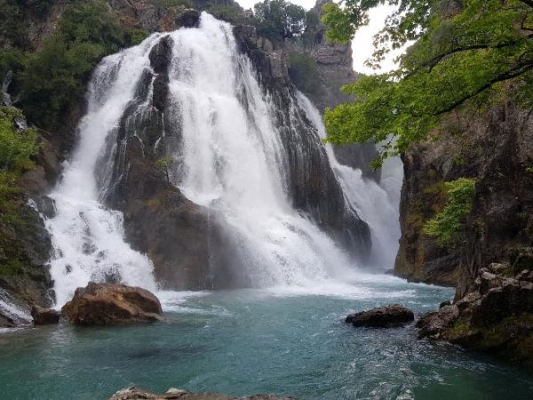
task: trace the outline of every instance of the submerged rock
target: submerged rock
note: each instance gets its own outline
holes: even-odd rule
[[[130,387],[117,392],[108,400],[139,400],[143,399],[158,400],[171,400],[175,399],[186,400],[230,400],[237,399],[236,397],[221,394],[209,393],[190,393],[180,389],[172,388],[162,394],[154,394],[135,387]],[[252,396],[241,397],[238,399],[242,400],[289,400],[295,398],[289,397],[282,397],[271,395],[250,395]]]
[[[31,310],[31,315],[33,319],[34,325],[43,325],[54,324],[58,323],[61,315],[61,313],[53,309],[44,308],[37,306],[33,306]]]
[[[72,300],[63,306],[62,313],[68,317],[71,323],[78,325],[107,325],[121,323],[146,322],[162,320],[162,310],[161,305],[157,297],[147,290],[137,287],[116,284],[91,282],[84,288],[78,288]]]
[[[398,304],[388,305],[389,306],[380,307],[367,311],[351,314],[346,317],[345,322],[350,323],[356,327],[369,327],[386,328],[402,326],[414,320],[414,315],[412,311]]]

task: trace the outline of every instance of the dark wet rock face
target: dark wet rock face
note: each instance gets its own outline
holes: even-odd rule
[[[533,225],[533,174],[526,171],[533,158],[533,118],[530,113],[520,110],[514,103],[508,102],[480,114],[451,117],[444,120],[440,128],[441,140],[434,142],[428,142],[415,146],[403,155],[405,178],[401,196],[400,219],[402,234],[395,270],[397,275],[416,281],[449,285],[457,288],[457,300],[469,292],[479,269],[492,263],[503,261],[516,264],[516,272],[533,264],[527,250],[532,247],[531,236]],[[435,215],[435,210],[442,209],[446,199],[443,189],[443,182],[469,176],[476,179],[476,188],[471,213],[465,223],[465,239],[454,249],[441,248],[422,232],[424,224]]]
[[[414,315],[412,311],[398,304],[394,304],[383,307],[379,307],[371,310],[348,315],[345,320],[346,323],[349,323],[356,327],[393,328],[403,326],[413,321],[414,321]]]
[[[419,338],[426,338],[444,340],[459,344],[469,348],[491,352],[504,358],[524,364],[529,368],[533,368],[533,270],[525,270],[513,276],[510,264],[492,264],[480,270],[469,293],[452,304],[444,306],[439,310],[425,314],[417,323],[419,330]]]
[[[99,284],[91,282],[84,288],[78,288],[72,300],[63,306],[62,312],[74,325],[107,325],[138,322],[149,322],[162,320],[162,309],[159,300],[149,291],[141,288],[122,285],[105,283]]]
[[[61,313],[53,309],[44,308],[37,306],[33,306],[31,310],[31,315],[33,319],[34,325],[45,325],[54,324],[58,323],[61,315]]]
[[[153,48],[149,56],[152,69],[145,71],[136,91],[137,97],[126,109],[118,128],[108,139],[110,144],[116,142],[118,146],[108,145],[108,153],[101,156],[103,165],[112,165],[112,171],[102,171],[99,177],[101,187],[107,188],[101,195],[109,206],[123,211],[126,237],[133,247],[147,254],[153,262],[155,278],[167,289],[204,289],[246,287],[251,285],[249,278],[242,275],[245,260],[239,260],[238,251],[239,239],[231,237],[226,230],[223,216],[190,201],[173,184],[183,178],[182,166],[178,161],[167,165],[161,162],[168,158],[179,160],[182,146],[182,124],[167,120],[168,107],[177,107],[168,100],[169,72],[172,60],[172,39],[164,36]],[[281,52],[268,52],[258,46],[258,40],[253,27],[241,26],[234,30],[240,50],[246,52],[257,69],[263,89],[269,92],[276,109],[275,122],[281,133],[285,155],[280,157],[287,160],[287,188],[294,207],[308,215],[345,248],[362,260],[370,253],[370,229],[345,202],[341,187],[336,180],[317,132],[298,105],[294,91],[290,88],[285,58]],[[260,45],[270,47],[264,40]]]
[[[39,214],[34,208],[27,204],[20,204],[19,219],[14,224],[0,224],[0,263],[1,267],[0,280],[0,288],[6,290],[14,299],[30,305],[35,304],[50,306],[53,300],[50,291],[52,282],[49,271],[48,261],[52,251],[51,239]],[[28,199],[22,198],[21,202]]]
[[[326,28],[321,22],[316,26],[308,26],[303,38],[293,40],[286,43],[288,51],[294,51],[298,53],[307,55],[316,62],[316,71],[315,76],[306,77],[314,82],[314,91],[303,91],[311,99],[321,113],[327,108],[333,108],[342,103],[353,101],[352,97],[341,92],[341,87],[357,80],[359,76],[353,69],[352,47],[350,43],[336,43],[327,41],[325,36]],[[362,171],[364,177],[380,182],[381,174],[380,170],[375,171],[370,168],[370,163],[377,155],[375,143],[366,143],[364,144],[349,144],[333,147],[338,161],[342,164]],[[317,19],[321,18],[323,5],[331,1],[318,0],[315,5],[309,12],[315,15]]]
[[[295,99],[295,93],[288,84],[289,80],[286,62],[279,51],[275,50],[271,52],[264,50],[269,47],[266,40],[259,38],[255,40],[256,36],[250,33],[250,27],[234,29],[234,33],[241,50],[249,56],[257,72],[264,90],[270,93],[277,112],[275,116],[277,126],[280,132],[286,154],[288,177],[288,190],[294,207],[309,214],[320,227],[332,236],[355,257],[364,260],[370,252],[370,233],[368,225],[360,219],[356,212],[346,204],[342,190],[330,166],[326,152],[316,131]]]
[[[185,400],[237,400],[236,397],[221,394],[211,393],[190,393],[184,390],[173,388],[161,394],[154,394],[138,388],[132,387],[117,391],[109,400],[140,400],[144,399],[155,400],[172,400],[176,399]],[[283,397],[272,395],[250,395],[252,396],[239,397],[238,400],[297,400],[291,397]]]

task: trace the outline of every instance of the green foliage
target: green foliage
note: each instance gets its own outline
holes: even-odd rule
[[[22,203],[23,195],[21,190],[18,185],[18,180],[23,172],[32,168],[34,164],[31,157],[35,155],[38,149],[36,142],[37,134],[34,129],[30,129],[20,130],[15,128],[14,121],[22,118],[21,112],[15,108],[11,107],[0,107],[0,226],[8,230],[12,227],[21,223]],[[6,249],[4,242],[8,235],[3,229],[0,229],[0,248]],[[9,271],[14,272],[14,268],[9,268]]]
[[[282,41],[286,38],[290,38],[301,35],[304,31],[306,26],[306,12],[302,7],[283,0],[265,0],[261,3],[254,4],[254,21],[259,34],[273,40]]]
[[[32,168],[34,164],[31,158],[37,151],[36,141],[37,139],[37,134],[34,129],[18,130],[14,127],[14,120],[22,117],[22,113],[14,107],[0,107],[0,170],[4,170],[16,172],[21,172]]]
[[[305,54],[299,53],[289,53],[289,77],[296,87],[301,91],[307,94],[318,94],[319,86],[317,71],[317,63],[313,58]]]
[[[242,14],[240,9],[234,6],[228,5],[213,4],[208,7],[207,11],[215,17],[215,18],[229,22],[235,25],[246,23],[245,18]]]
[[[446,182],[446,186],[449,199],[443,210],[432,219],[425,224],[424,231],[428,236],[435,238],[438,244],[442,247],[450,249],[457,247],[465,238],[465,229],[464,225],[466,216],[471,213],[472,205],[472,201],[475,191],[475,180],[468,178],[461,178],[454,181]]]
[[[311,11],[306,12],[306,27],[301,37],[301,41],[303,45],[307,47],[311,46],[315,44],[316,35],[320,30],[321,28],[319,15],[313,10],[309,10]]]
[[[143,29],[132,28],[134,29],[129,29],[125,31],[124,37],[126,45],[131,46],[137,45],[143,41],[150,35],[148,31],[147,31]]]
[[[4,77],[9,70],[19,70],[23,65],[24,60],[21,51],[15,48],[9,49],[0,49],[0,80]]]
[[[410,144],[428,139],[430,132],[432,140],[438,138],[437,128],[442,118],[452,111],[466,108],[477,110],[498,101],[510,93],[524,106],[533,106],[533,0],[472,0],[461,2],[446,0],[345,0],[339,4],[327,4],[324,8],[326,12],[323,20],[329,26],[328,37],[335,40],[348,40],[358,28],[368,22],[368,10],[380,4],[398,5],[398,11],[389,16],[383,29],[375,38],[375,54],[368,64],[377,67],[389,51],[398,48],[412,40],[416,41],[399,60],[399,67],[392,72],[366,77],[344,88],[344,92],[355,95],[356,102],[341,105],[333,110],[328,110],[325,115],[329,141],[338,144],[350,142],[385,141],[385,147],[379,161],[390,155],[405,151]],[[387,141],[392,134],[397,140]]]
[[[162,8],[167,8],[179,6],[183,6],[188,8],[192,7],[192,1],[190,0],[154,0],[154,4]]]
[[[30,45],[27,35],[29,24],[29,16],[33,19],[40,19],[45,17],[49,12],[53,4],[54,0],[0,0],[0,21],[3,21],[0,25],[0,37],[6,39],[10,45],[23,49],[28,49]]]
[[[85,91],[85,85],[89,79],[91,71],[104,56],[116,51],[127,43],[125,33],[117,21],[109,11],[104,3],[98,0],[94,0],[73,5],[66,10],[60,22],[56,33],[43,41],[42,50],[32,55],[27,59],[22,77],[22,107],[25,113],[32,122],[44,128],[50,129],[55,127],[60,117],[71,103],[82,96]]]
[[[166,168],[174,163],[175,161],[173,157],[164,157],[159,159],[155,162],[155,166],[162,169]]]

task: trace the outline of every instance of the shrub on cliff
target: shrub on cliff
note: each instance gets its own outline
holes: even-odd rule
[[[0,171],[5,172],[10,171],[18,173],[32,168],[34,164],[31,158],[37,151],[36,141],[37,135],[34,129],[17,129],[14,124],[16,119],[21,120],[23,119],[22,113],[14,107],[0,107]]]
[[[16,127],[17,120],[20,124],[24,119],[21,111],[13,107],[0,107],[0,222],[8,222],[13,216],[13,212],[15,205],[20,193],[17,183],[18,179],[22,173],[34,167],[34,163],[32,157],[38,152],[37,139],[37,134],[35,129],[29,128],[20,129]]]
[[[299,90],[307,94],[317,94],[320,88],[318,80],[317,67],[316,61],[311,57],[305,54],[299,53],[289,53],[289,68],[288,70],[290,79]]]
[[[39,52],[29,55],[24,64],[24,71],[21,76],[22,92],[21,104],[25,113],[32,123],[47,129],[53,129],[70,104],[83,96],[92,70],[104,56],[117,51],[131,40],[141,40],[144,36],[124,29],[102,1],[92,0],[70,6],[63,15],[56,32],[42,42],[42,48]]]
[[[259,34],[272,40],[278,41],[282,41],[286,38],[291,38],[299,35],[304,32],[306,25],[306,12],[302,7],[283,0],[264,0],[263,2],[255,4],[254,9],[254,19],[257,30]]]
[[[465,238],[465,219],[472,209],[472,202],[475,191],[475,180],[468,178],[461,178],[454,181],[445,183],[447,192],[449,198],[442,212],[436,214],[434,218],[427,222],[424,227],[424,232],[431,237],[433,237],[441,247],[452,249],[458,246]]]

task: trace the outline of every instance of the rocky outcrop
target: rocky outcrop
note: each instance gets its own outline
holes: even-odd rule
[[[346,317],[345,322],[351,324],[355,327],[364,327],[387,328],[398,327],[403,326],[413,321],[414,321],[414,315],[412,311],[398,304],[394,304],[386,306],[375,308],[371,310],[351,314]]]
[[[149,291],[141,288],[122,285],[105,283],[99,284],[91,282],[86,287],[77,289],[72,300],[63,306],[62,312],[74,325],[106,325],[139,322],[150,322],[162,320],[162,309],[159,300]]]
[[[328,42],[325,37],[326,27],[320,21],[315,24],[310,24],[302,37],[286,42],[287,51],[306,55],[316,62],[316,69],[314,75],[305,78],[313,81],[313,90],[306,90],[301,88],[321,113],[327,108],[333,108],[342,103],[353,101],[352,97],[341,92],[342,86],[352,83],[358,79],[358,74],[353,70],[352,47],[351,42],[345,43]],[[340,163],[362,171],[364,177],[372,179],[379,182],[381,174],[380,170],[373,171],[370,167],[370,163],[377,155],[375,143],[366,143],[364,144],[349,144],[341,146],[334,146],[335,155]],[[309,12],[318,22],[322,14],[322,6],[332,0],[317,0],[316,4]]]
[[[416,324],[419,329],[419,338],[427,337],[431,339],[445,340],[462,345],[466,347],[490,352],[510,360],[520,362],[532,369],[533,365],[533,270],[524,270],[515,274],[512,267],[508,264],[500,264],[494,263],[485,268],[480,269],[469,293],[465,296],[452,304],[442,307],[439,311],[431,312],[423,316]]]
[[[0,287],[9,293],[11,297],[28,305],[38,304],[44,306],[50,306],[53,300],[53,294],[51,290],[52,282],[49,272],[48,262],[52,249],[50,237],[39,214],[31,205],[27,204],[27,198],[21,194],[16,207],[17,216],[10,222],[0,224]]]
[[[34,325],[45,325],[54,324],[58,323],[61,315],[61,313],[53,309],[44,308],[37,306],[33,306],[31,310],[31,317],[32,315]]]
[[[533,175],[530,171],[533,164],[533,120],[530,112],[520,110],[511,100],[476,115],[457,114],[445,120],[436,134],[440,135],[440,141],[431,141],[415,146],[403,155],[405,179],[402,191],[400,218],[402,233],[399,251],[395,266],[395,274],[411,280],[457,286],[457,299],[464,297],[470,290],[479,269],[494,262],[523,260],[525,265],[530,265],[527,249],[532,247],[531,234],[533,230]],[[476,188],[472,206],[472,212],[465,222],[465,240],[453,249],[441,248],[423,232],[423,225],[438,212],[446,202],[443,182],[454,180],[460,177],[476,178]]]
[[[108,400],[139,400],[143,399],[158,400],[171,400],[175,399],[186,400],[237,400],[236,397],[226,395],[211,393],[190,393],[180,389],[172,388],[161,394],[154,394],[138,388],[130,387],[117,392]],[[240,400],[289,400],[295,398],[289,397],[283,397],[271,395],[250,395],[252,396],[239,397]]]
[[[101,186],[106,187],[105,200],[110,207],[123,211],[127,240],[136,248],[147,254],[153,262],[156,279],[169,289],[204,289],[242,287],[251,285],[243,274],[237,253],[239,243],[224,231],[223,216],[188,200],[174,184],[183,178],[183,167],[179,161],[183,134],[181,124],[169,120],[169,107],[174,107],[168,98],[169,69],[172,58],[172,39],[164,36],[153,48],[149,56],[152,69],[145,71],[137,89],[136,99],[129,104],[114,135],[107,139],[120,146],[108,146],[109,153],[102,155],[102,165],[113,165],[113,171],[100,171]],[[294,207],[309,215],[327,232],[361,259],[365,258],[370,249],[369,228],[345,202],[341,187],[336,180],[319,137],[295,99],[295,94],[289,82],[286,61],[283,53],[271,48],[267,40],[258,38],[254,27],[238,26],[234,30],[239,49],[248,55],[257,69],[263,89],[269,92],[276,108],[275,121],[281,133],[286,156],[287,185]],[[164,163],[170,157],[178,162]]]

